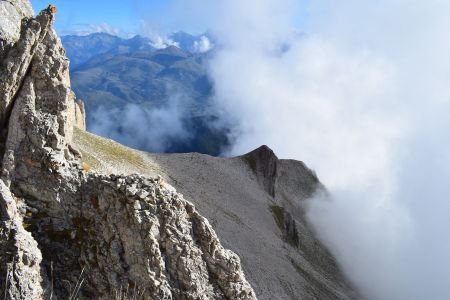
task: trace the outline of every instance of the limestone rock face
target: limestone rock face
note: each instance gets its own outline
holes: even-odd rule
[[[0,0],[0,14],[3,18],[0,18],[0,51],[5,46],[18,40],[20,36],[21,25],[23,18],[29,18],[33,17],[34,13],[32,8],[28,0]]]
[[[67,60],[59,39],[52,28],[55,10],[50,7],[33,19],[28,1],[2,1],[1,8],[7,7],[0,24],[18,24],[17,19],[22,16],[19,30],[12,26],[2,29],[2,43],[0,83],[0,123],[2,127],[0,195],[0,265],[1,293],[9,299],[64,299],[68,298],[93,299],[131,298],[156,299],[257,299],[243,272],[239,257],[231,251],[223,248],[219,239],[207,220],[198,213],[194,206],[158,177],[103,175],[90,171],[90,165],[80,163],[81,154],[72,143],[73,126],[84,128],[84,108],[71,91]]]
[[[159,179],[150,179],[139,176],[105,176],[90,175],[83,178],[83,203],[82,214],[77,217],[81,232],[77,233],[75,239],[81,239],[80,262],[91,270],[88,279],[89,284],[86,288],[87,292],[107,295],[111,287],[125,287],[129,285],[139,288],[146,288],[150,290],[150,294],[159,299],[255,299],[254,292],[245,279],[240,266],[240,261],[237,255],[222,247],[219,240],[206,219],[197,212],[194,207],[172,188],[167,186]]]
[[[77,100],[75,101],[74,110],[75,126],[80,129],[82,130],[86,130],[86,117],[85,108],[84,104],[82,100]]]
[[[40,272],[40,266],[42,259],[42,255],[37,243],[29,232],[25,230],[26,223],[24,223],[20,210],[24,204],[20,199],[14,198],[2,180],[0,180],[0,208],[1,212],[0,229],[0,250],[2,254],[0,258],[1,269],[0,278],[4,286],[2,290],[7,297],[13,299],[39,299],[43,293],[42,286],[42,278]]]

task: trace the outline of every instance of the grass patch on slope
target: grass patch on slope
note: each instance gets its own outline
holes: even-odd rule
[[[73,140],[76,146],[78,146],[82,154],[81,162],[89,165],[91,169],[99,171],[107,169],[120,167],[130,169],[145,170],[149,167],[140,155],[135,151],[109,139],[103,138],[79,129],[79,128],[74,127],[74,131]]]

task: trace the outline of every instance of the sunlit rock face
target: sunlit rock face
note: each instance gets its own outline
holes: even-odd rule
[[[0,14],[5,17],[0,18],[0,38],[2,47],[15,42],[19,39],[21,30],[21,25],[22,19],[27,18],[33,17],[34,13],[32,8],[28,0],[20,0],[10,1],[2,0],[0,3]]]
[[[56,9],[51,6],[34,17],[29,2],[2,2],[2,41],[0,87],[1,92],[0,121],[2,125],[0,203],[1,212],[0,229],[0,250],[4,253],[0,260],[0,278],[4,295],[11,299],[41,299],[70,297],[111,299],[120,291],[130,290],[127,296],[149,299],[256,299],[255,295],[242,270],[239,257],[231,251],[224,249],[208,221],[198,213],[194,206],[158,177],[102,175],[92,171],[89,166],[80,162],[81,153],[72,142],[74,126],[84,129],[84,108],[71,91],[68,64],[64,50],[52,27]]]

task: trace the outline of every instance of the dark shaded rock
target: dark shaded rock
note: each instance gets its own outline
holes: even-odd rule
[[[277,169],[278,159],[274,152],[273,152],[268,146],[264,145],[246,154],[242,157],[249,165],[250,167],[255,173],[259,181],[266,191],[273,197],[275,196],[275,186],[277,175]]]

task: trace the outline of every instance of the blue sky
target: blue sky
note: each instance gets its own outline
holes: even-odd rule
[[[155,30],[172,31],[179,29],[180,26],[175,19],[170,17],[170,8],[173,3],[169,0],[133,0],[129,1],[109,0],[98,0],[94,1],[90,0],[31,0],[35,13],[37,13],[42,9],[47,7],[49,3],[53,3],[58,10],[55,27],[60,35],[75,33],[79,31],[103,27],[107,24],[112,28],[119,29],[121,34],[132,33],[139,33],[141,20],[146,20],[147,23],[151,23]]]
[[[216,2],[194,0],[190,1],[170,0],[94,0],[30,0],[36,13],[47,7],[52,2],[58,9],[55,25],[58,35],[80,34],[98,31],[104,31],[124,36],[135,34],[141,34],[148,35],[149,31],[163,35],[180,30],[195,34],[201,34],[208,30],[211,23],[216,21],[207,15],[216,8]],[[300,27],[307,17],[307,9],[297,14],[296,20]],[[309,0],[302,0],[301,3],[306,4]]]

